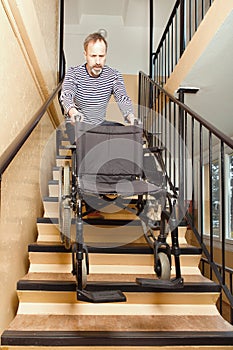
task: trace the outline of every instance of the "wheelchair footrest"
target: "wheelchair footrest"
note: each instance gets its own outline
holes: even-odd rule
[[[78,290],[77,293],[77,299],[81,301],[83,301],[95,303],[99,303],[116,302],[122,302],[126,301],[126,297],[120,290],[100,291],[94,291]]]
[[[136,278],[136,283],[142,286],[142,287],[161,288],[175,289],[176,288],[183,288],[184,284],[183,282],[183,278],[175,278],[170,280],[152,279],[140,278]]]

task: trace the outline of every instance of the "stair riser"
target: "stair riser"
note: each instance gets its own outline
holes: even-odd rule
[[[109,273],[114,274],[153,274],[154,259],[152,255],[128,254],[101,254],[89,253],[90,273],[100,273],[105,274]],[[71,253],[57,253],[53,254],[49,253],[33,252],[29,252],[30,268],[29,272],[61,272],[66,273],[72,271],[72,257]],[[180,258],[182,274],[193,274],[197,275],[201,273],[198,267],[200,256],[196,255],[182,255]],[[172,273],[175,273],[175,267],[174,258],[172,255]]]
[[[72,151],[68,149],[64,149],[60,148],[59,151],[59,155],[62,156],[66,156],[64,157],[71,156],[72,155]]]
[[[56,161],[56,166],[58,167],[63,166],[64,168],[65,163],[68,161],[71,167],[71,159],[67,158],[69,159],[61,158],[62,159],[57,158]]]
[[[219,295],[218,293],[145,293],[139,297],[138,293],[125,293],[128,302],[118,303],[96,303],[98,304],[78,302],[76,298],[76,292],[30,291],[18,291],[20,303],[18,311],[18,314],[42,314],[87,315],[162,315],[209,315],[211,316],[218,315],[218,311],[215,305]]]
[[[104,208],[104,217],[107,219],[116,219],[123,220],[121,219],[134,220],[139,220],[139,218],[133,213],[128,212],[112,206],[113,210],[113,212],[112,212],[108,210],[110,206]],[[44,200],[43,203],[45,211],[44,216],[44,217],[53,218],[58,218],[59,208],[58,198],[56,197],[50,197],[50,199],[48,200]]]
[[[131,225],[114,227],[112,226],[101,226],[84,224],[84,238],[86,243],[91,242],[95,242],[99,243],[104,242],[104,243],[111,242],[117,242],[126,244],[142,238],[143,234],[142,228],[140,225],[136,226],[129,226]],[[53,242],[60,242],[59,228],[57,224],[52,224],[38,223],[37,226],[39,236],[38,237],[38,242],[46,242],[44,241]],[[179,245],[188,245],[185,237],[186,233],[186,227],[179,227]],[[72,225],[72,237],[76,236],[75,235],[75,225]],[[171,235],[169,234],[167,238],[167,243],[171,245]],[[145,242],[144,238],[142,242]]]

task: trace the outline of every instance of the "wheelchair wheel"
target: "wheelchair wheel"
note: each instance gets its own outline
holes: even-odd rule
[[[63,241],[66,249],[70,249],[71,245],[71,216],[70,207],[68,206],[64,206],[64,214],[63,221],[64,219],[63,226],[63,237],[64,235]]]
[[[87,283],[87,269],[85,259],[83,259],[82,266],[82,288],[84,289],[86,287]],[[77,267],[78,269],[78,266]],[[77,276],[76,277],[77,279]]]
[[[73,243],[72,248],[72,261],[73,269],[72,273],[76,276],[77,285],[78,283],[78,268],[77,251],[77,243]],[[86,253],[84,253],[84,256],[82,262],[82,288],[85,288],[87,284],[87,277],[88,271],[87,267],[88,261]]]
[[[59,225],[61,240],[64,244],[66,248],[66,249],[70,249],[71,245],[71,217],[70,194],[70,169],[69,164],[70,163],[66,162],[64,168],[61,168],[59,179]]]
[[[155,271],[158,277],[162,280],[170,280],[171,274],[171,267],[169,259],[166,253],[162,252],[159,252],[158,255],[158,263],[156,267]]]
[[[70,163],[66,162],[64,168],[64,196],[69,196],[70,194],[70,169],[69,164]]]

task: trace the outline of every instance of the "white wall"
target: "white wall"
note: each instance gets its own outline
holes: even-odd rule
[[[106,29],[108,34],[107,38],[109,46],[107,64],[119,70],[124,74],[138,75],[139,69],[149,74],[149,0],[118,0],[118,3],[114,0],[103,0],[97,3],[89,0],[66,0],[65,5],[65,53],[68,66],[80,64],[84,62],[83,51],[83,42],[85,38],[89,33],[97,31],[101,28]],[[175,0],[154,0],[154,39],[153,50],[156,50],[166,24],[174,5]]]
[[[67,63],[67,67],[70,66],[84,63],[83,48],[83,42],[86,36],[90,33],[97,31],[103,27],[107,32],[107,39],[109,48],[108,51],[107,62],[106,64],[119,70],[124,74],[138,74],[139,69],[148,72],[148,53],[149,49],[148,42],[148,27],[144,27],[124,26],[120,16],[99,16],[87,15],[82,17],[81,23],[77,25],[67,25],[65,28],[65,51]]]

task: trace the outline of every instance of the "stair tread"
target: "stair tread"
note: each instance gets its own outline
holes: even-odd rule
[[[141,226],[141,224],[140,220],[137,220],[133,221],[130,219],[125,218],[117,219],[107,219],[109,218],[102,219],[95,218],[91,219],[83,219],[84,223],[86,222],[90,223],[94,225],[101,225],[105,223],[106,225],[110,225],[114,226],[116,225],[121,226],[125,225],[136,226]],[[42,218],[37,218],[37,224],[47,224],[58,225],[58,219],[57,217],[53,218],[47,217],[40,217]],[[55,202],[57,201],[57,197],[48,197],[51,198],[52,203],[53,201]]]
[[[28,281],[32,280],[36,280],[63,281],[75,281],[75,277],[70,273],[62,273],[40,272],[28,272],[25,276],[20,279],[20,281],[26,280]],[[93,273],[90,275],[88,275],[88,281],[114,281],[119,282],[123,281],[134,282],[135,280],[135,274],[112,274],[108,273],[104,274],[97,274]],[[216,285],[216,283],[212,281],[200,274],[198,275],[185,275],[184,278],[185,282],[190,283],[203,283],[211,285]],[[141,274],[136,277],[149,278],[155,278],[155,274]]]
[[[121,246],[114,246],[114,243],[109,244],[109,247],[101,245],[98,248],[98,244],[94,243],[88,243],[88,249],[90,253],[111,253],[118,254],[116,253],[123,254],[153,254],[153,250],[147,244],[139,243],[132,243]],[[36,243],[29,244],[28,249],[29,252],[62,252],[66,253],[72,251],[66,249],[62,243],[58,244],[59,243],[47,242],[40,243],[34,242]],[[187,244],[180,244],[181,254],[184,255],[197,255],[201,254],[201,248],[192,246]]]
[[[94,274],[88,275],[87,290],[94,290],[117,289],[130,292],[162,292],[166,291],[186,293],[191,292],[197,292],[220,293],[220,286],[201,275],[190,275],[184,276],[184,288],[176,288],[171,290],[165,287],[159,288],[142,287],[135,282],[136,277],[141,278],[147,278],[156,279],[155,274],[147,275],[149,274],[140,274],[136,275],[126,274]],[[76,283],[75,278],[72,274],[60,273],[36,273],[30,272],[17,282],[17,290],[34,290],[67,291],[76,291]]]
[[[56,155],[56,159],[71,159],[71,156],[69,155]]]
[[[203,332],[232,332],[232,338],[233,336],[233,327],[219,315],[210,316],[206,315],[138,315],[115,315],[46,315],[36,315],[27,314],[23,315],[20,314],[15,317],[7,330],[11,331],[15,330],[20,331],[92,331],[103,332],[107,331],[122,332],[163,332],[165,337],[166,332]],[[208,325],[208,331],[205,330],[204,326]]]
[[[5,331],[2,336],[2,345],[10,345],[6,349],[14,348],[14,346],[31,346],[35,349],[39,349],[44,346],[50,346],[49,349],[56,349],[61,346],[68,347],[74,347],[74,349],[81,346],[90,348],[91,349],[99,347],[102,349],[116,348],[124,346],[128,349],[130,343],[130,348],[145,349],[145,347],[149,347],[152,349],[157,349],[163,346],[168,346],[168,349],[184,349],[184,347],[190,349],[197,346],[200,349],[212,349],[221,347],[221,349],[229,349],[228,345],[232,345],[233,339],[232,332],[226,331],[170,331],[166,332],[162,331],[146,332],[125,331],[121,332],[111,331],[112,332],[98,331],[74,331],[70,330],[66,331],[63,330],[59,331],[50,330],[46,331],[19,331],[14,330],[10,331]],[[208,344],[214,344],[209,347]],[[54,322],[58,322],[55,318]]]

